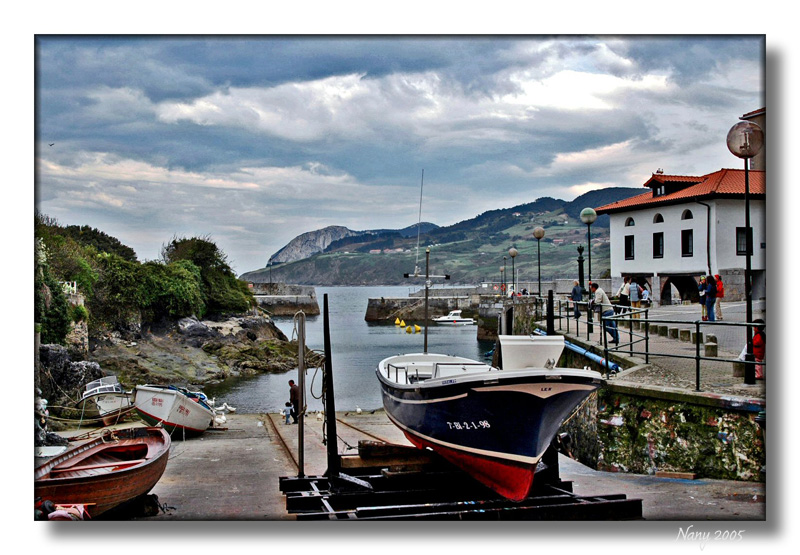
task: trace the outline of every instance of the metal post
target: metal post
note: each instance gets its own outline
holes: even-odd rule
[[[325,394],[325,407],[327,446],[328,477],[336,477],[340,473],[341,463],[338,452],[338,439],[336,427],[336,419],[333,374],[332,368],[330,336],[328,301],[328,293],[323,295],[323,324],[325,361],[324,366],[323,390]]]
[[[746,245],[745,291],[746,295],[746,321],[748,324],[753,321],[752,306],[752,279],[751,258],[753,250],[753,238],[751,230],[749,198],[749,159],[744,158],[745,180],[745,223]],[[744,383],[748,385],[755,385],[755,367],[754,363],[755,359],[753,351],[753,335],[751,326],[749,324],[746,328],[746,344],[747,346]]]
[[[298,385],[300,393],[298,423],[298,478],[304,477],[304,418],[306,406],[305,389],[305,314],[301,311],[296,314],[295,317],[298,324],[297,328],[298,346]]]
[[[547,320],[546,324],[547,330],[547,335],[555,335],[554,320],[553,290],[549,290],[547,300]]]
[[[591,273],[591,234],[590,230],[591,228],[591,224],[587,224],[587,242],[588,264],[588,282],[590,287],[592,282]],[[593,323],[592,325],[593,317],[592,310],[590,309],[587,314],[587,336],[593,332]],[[591,288],[590,290],[590,296],[591,294]]]
[[[538,295],[542,296],[541,295],[541,273],[540,250],[540,240],[541,239],[537,238],[537,255],[538,277]]]
[[[696,349],[696,390],[697,392],[701,391],[700,386],[700,343],[699,339],[700,335],[700,321],[695,321],[696,331],[695,339]]]
[[[429,289],[430,284],[429,277],[429,266],[430,250],[429,246],[426,250],[426,264],[425,287],[425,296],[424,319],[424,353],[428,353],[428,311]]]
[[[645,362],[649,364],[649,309],[645,309]]]

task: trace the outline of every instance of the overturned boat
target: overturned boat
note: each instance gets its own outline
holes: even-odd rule
[[[555,368],[565,344],[562,336],[499,336],[502,368],[458,356],[426,353],[399,355],[383,359],[375,370],[381,386],[384,407],[389,417],[418,448],[429,448],[509,500],[523,500],[531,492],[536,467],[563,422],[577,406],[603,383],[600,373],[587,369]]]

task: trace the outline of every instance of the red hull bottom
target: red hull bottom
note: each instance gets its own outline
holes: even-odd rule
[[[483,484],[509,500],[520,501],[528,497],[532,488],[536,465],[517,463],[468,453],[428,442],[407,432],[403,432],[406,436],[416,447],[421,448],[429,447],[451,463],[458,467]]]

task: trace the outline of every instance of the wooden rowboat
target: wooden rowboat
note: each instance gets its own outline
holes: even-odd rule
[[[95,517],[119,505],[148,493],[162,476],[167,464],[171,441],[168,433],[163,428],[141,427],[113,431],[78,446],[50,459],[35,469],[35,496],[59,504],[89,504],[91,516]]]

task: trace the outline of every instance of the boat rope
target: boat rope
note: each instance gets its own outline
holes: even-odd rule
[[[597,398],[597,391],[595,390],[577,407],[573,410],[569,417],[563,421],[561,425],[563,426],[565,425],[582,410],[585,405],[590,401]]]
[[[419,213],[418,222],[418,233],[416,249],[415,275],[419,273],[419,246],[420,242],[421,220],[422,202],[423,196],[424,172],[424,168],[422,171],[420,189]]]

